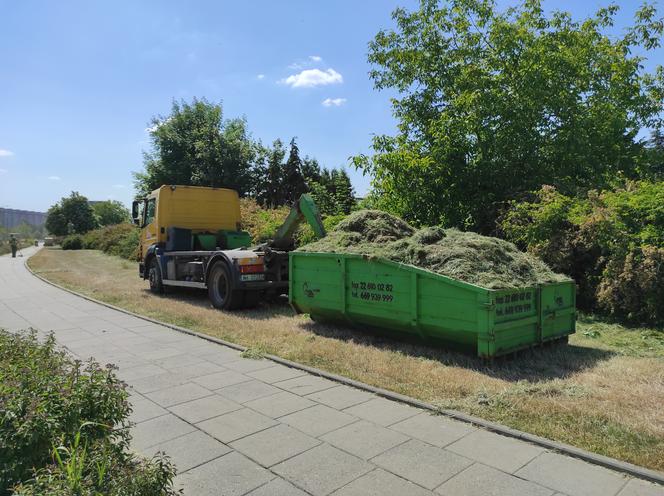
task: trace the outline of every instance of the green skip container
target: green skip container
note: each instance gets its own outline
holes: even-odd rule
[[[575,285],[572,281],[512,289],[490,290],[422,269],[384,259],[347,254],[290,252],[289,301],[298,313],[309,313],[314,320],[327,320],[350,324],[359,329],[367,328],[384,331],[401,336],[411,335],[435,344],[470,351],[484,358],[491,358],[548,342],[564,339],[575,331],[576,316],[575,305]]]

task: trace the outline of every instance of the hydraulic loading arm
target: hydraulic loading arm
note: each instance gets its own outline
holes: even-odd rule
[[[317,239],[323,238],[326,234],[318,208],[312,198],[309,194],[302,194],[297,202],[292,208],[286,220],[278,230],[270,245],[274,248],[290,250],[294,243],[293,237],[295,232],[301,223],[305,220],[311,226]]]

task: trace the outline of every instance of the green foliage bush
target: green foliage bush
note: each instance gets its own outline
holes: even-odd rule
[[[172,466],[165,460],[142,461],[130,454],[128,448],[130,440],[128,416],[131,410],[125,384],[116,377],[111,366],[103,368],[94,361],[80,363],[58,348],[52,335],[40,344],[35,332],[11,333],[0,329],[0,495],[9,494],[12,488],[18,485],[14,495],[95,495],[100,494],[171,495]]]
[[[545,186],[526,201],[514,201],[499,222],[502,232],[506,238],[540,257],[554,269],[571,276],[577,281],[579,292],[578,304],[585,309],[603,311],[615,316],[637,322],[660,324],[664,322],[664,306],[655,302],[662,302],[661,290],[664,280],[661,251],[664,246],[664,181],[638,181],[627,183],[624,187],[600,192],[592,191],[582,197],[565,196],[550,186]]]
[[[64,250],[79,250],[83,248],[84,244],[83,237],[78,234],[74,234],[65,237],[61,243],[61,248]]]
[[[126,223],[108,226],[88,232],[83,236],[83,248],[99,250],[109,254],[132,260],[136,260],[138,255],[138,248],[140,232],[134,225]]]
[[[250,233],[252,240],[256,243],[266,241],[273,237],[278,228],[282,225],[288,215],[290,208],[284,206],[276,208],[264,208],[260,206],[256,200],[249,198],[242,198],[240,202],[242,224],[242,228]]]
[[[610,259],[604,271],[604,276],[597,287],[597,302],[600,309],[614,316],[631,321],[660,323],[664,322],[664,249],[650,246],[643,246],[631,250],[624,258],[618,257]]]

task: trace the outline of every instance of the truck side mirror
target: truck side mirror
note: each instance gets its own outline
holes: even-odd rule
[[[134,224],[136,225],[140,225],[141,217],[140,219],[139,208],[139,204],[143,203],[142,202],[141,200],[134,200],[132,203],[132,219]]]

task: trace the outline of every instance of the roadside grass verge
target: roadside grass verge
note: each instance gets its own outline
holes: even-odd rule
[[[295,315],[286,304],[267,304],[253,310],[225,313],[212,309],[203,291],[174,290],[165,296],[151,295],[145,282],[139,279],[136,265],[94,250],[67,252],[54,249],[44,249],[28,261],[32,269],[55,283],[131,311],[249,347],[252,354],[268,353],[426,401],[444,408],[452,408],[515,428],[601,454],[657,470],[664,470],[664,333],[662,329],[629,328],[581,315],[576,335],[571,336],[569,346],[556,346],[522,352],[516,358],[484,362],[475,357],[411,342],[403,342],[355,329],[315,323],[305,316]]]

